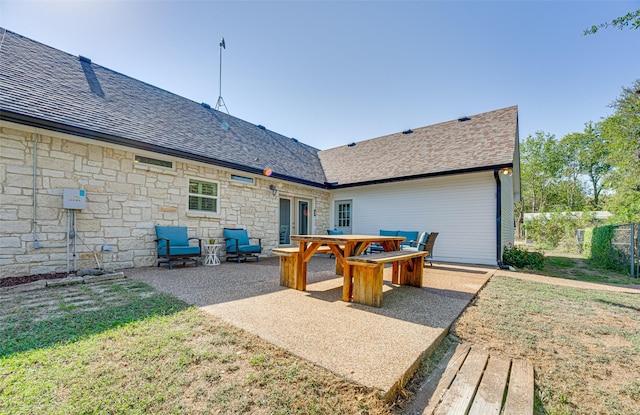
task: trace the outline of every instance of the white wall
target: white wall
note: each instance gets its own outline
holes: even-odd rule
[[[434,249],[434,259],[438,261],[478,264],[496,265],[496,184],[492,171],[447,176],[335,190],[332,194],[332,200],[353,199],[353,234],[378,234],[380,229],[439,232]]]

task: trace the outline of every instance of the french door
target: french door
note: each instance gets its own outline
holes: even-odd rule
[[[280,232],[279,243],[282,245],[287,245],[291,243],[290,238],[292,234],[306,235],[310,234],[311,226],[311,200],[295,198],[280,198],[279,227]]]

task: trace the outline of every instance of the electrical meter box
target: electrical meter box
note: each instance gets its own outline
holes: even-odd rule
[[[86,191],[82,189],[63,189],[63,208],[67,209],[82,210],[86,209]]]

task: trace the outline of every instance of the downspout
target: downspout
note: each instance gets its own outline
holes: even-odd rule
[[[509,267],[503,264],[501,258],[502,245],[501,238],[501,231],[502,229],[501,224],[502,217],[501,194],[501,183],[499,175],[500,170],[494,168],[494,176],[496,183],[496,256],[497,264],[500,269],[508,269]]]

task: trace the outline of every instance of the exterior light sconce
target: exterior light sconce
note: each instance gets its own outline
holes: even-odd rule
[[[500,173],[504,175],[511,176],[513,172],[512,169],[507,167],[500,170]]]
[[[271,184],[269,187],[270,190],[273,196],[276,196],[278,190],[276,186],[277,185]]]

